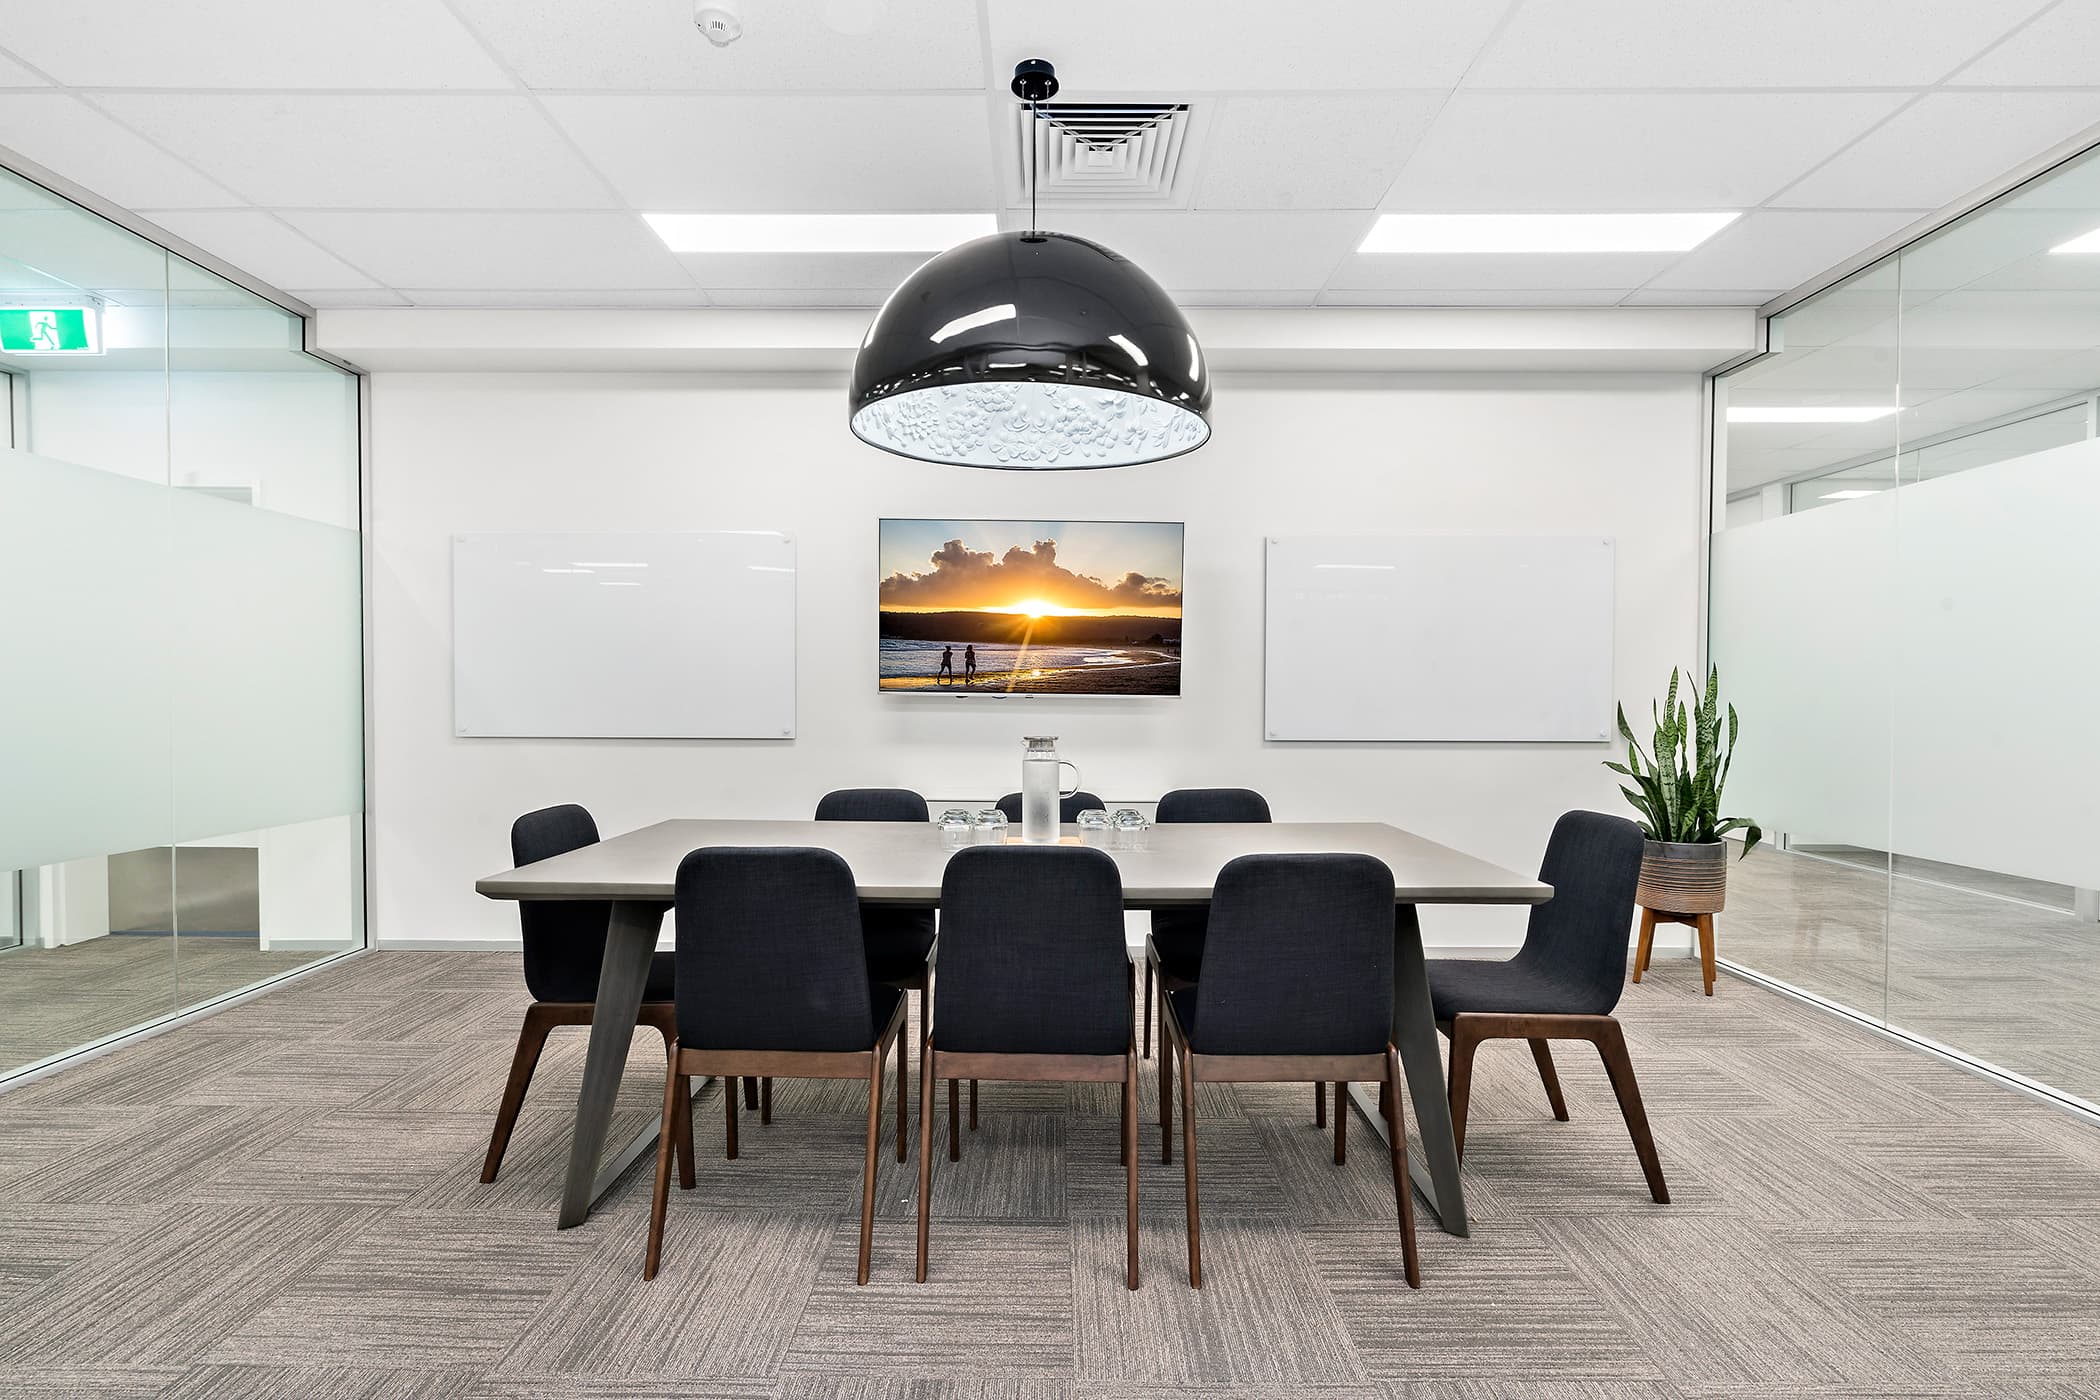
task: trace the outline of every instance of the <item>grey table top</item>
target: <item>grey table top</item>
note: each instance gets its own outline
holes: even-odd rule
[[[476,892],[494,899],[607,899],[671,903],[676,868],[687,851],[706,846],[814,846],[836,851],[853,869],[861,898],[874,903],[936,904],[949,851],[937,824],[907,823],[681,819],[660,822],[581,849],[476,881]],[[1109,852],[1121,871],[1127,906],[1141,908],[1208,901],[1217,873],[1234,857],[1253,853],[1340,852],[1371,854],[1392,869],[1399,903],[1536,904],[1552,898],[1552,887],[1383,823],[1277,822],[1249,824],[1165,824],[1147,829],[1144,850]],[[1066,826],[1063,842],[1077,845],[1076,827]]]

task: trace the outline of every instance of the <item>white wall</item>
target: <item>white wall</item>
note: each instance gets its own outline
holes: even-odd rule
[[[1246,784],[1265,791],[1281,819],[1384,819],[1514,868],[1534,868],[1554,817],[1571,806],[1619,807],[1603,746],[1268,744],[1261,739],[1262,539],[1268,533],[1594,533],[1618,540],[1617,688],[1641,708],[1674,664],[1694,663],[1703,482],[1697,376],[1385,376],[1318,388],[1309,377],[1220,381],[1211,445],[1177,461],[1123,470],[1025,475],[910,463],[861,446],[846,432],[843,385],[834,378],[619,374],[376,373],[372,378],[371,549],[376,942],[514,940],[515,911],[472,894],[475,877],[508,867],[507,826],[522,811],[563,800],[586,803],[609,833],[676,815],[806,816],[821,792],[840,785],[903,784],[933,795],[996,795],[1017,785],[1020,735],[1048,731],[1112,804],[1184,785]],[[788,529],[800,538],[799,737],[791,742],[461,740],[451,735],[449,535],[470,530]],[[876,520],[881,516],[1186,520],[1185,696],[1178,700],[937,701],[874,691]],[[1522,935],[1520,910],[1431,910],[1424,919],[1430,941],[1446,945],[1514,944]]]

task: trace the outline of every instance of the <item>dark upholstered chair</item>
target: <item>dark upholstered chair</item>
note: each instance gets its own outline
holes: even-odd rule
[[[1556,891],[1551,901],[1533,908],[1523,948],[1507,961],[1431,960],[1427,967],[1437,1026],[1450,1038],[1449,1092],[1455,1139],[1463,1152],[1473,1058],[1478,1044],[1490,1038],[1528,1039],[1555,1119],[1569,1118],[1547,1043],[1553,1039],[1590,1041],[1598,1048],[1655,1202],[1670,1200],[1621,1028],[1612,1014],[1624,985],[1633,903],[1643,855],[1643,835],[1633,822],[1614,816],[1575,810],[1560,817],[1549,840],[1539,877]]]
[[[1201,963],[1207,912],[1202,906],[1154,910],[1146,952],[1143,1054],[1150,1056],[1156,977],[1160,994],[1195,984]],[[1157,804],[1156,821],[1161,824],[1270,822],[1270,807],[1262,794],[1242,788],[1212,788],[1208,789],[1179,789],[1166,793]]]
[[[1060,798],[1059,822],[1067,824],[1074,822],[1081,811],[1104,807],[1103,799],[1090,792],[1081,790]],[[1023,795],[1017,791],[1003,796],[995,804],[1011,823],[1020,823],[1023,819]]]
[[[1213,889],[1200,980],[1163,998],[1163,1054],[1179,1059],[1190,1285],[1202,1287],[1194,1092],[1196,1082],[1326,1082],[1336,1084],[1335,1162],[1346,1161],[1344,1085],[1361,1080],[1380,1081],[1407,1283],[1421,1286],[1407,1163],[1403,1082],[1391,1035],[1395,889],[1390,869],[1374,858],[1358,854],[1277,854],[1240,856],[1223,867]],[[1171,1160],[1172,1094],[1161,1093],[1162,1160]]]
[[[527,1008],[480,1179],[485,1183],[494,1182],[547,1036],[555,1027],[591,1024],[611,909],[607,901],[520,901],[525,981],[534,1000]],[[513,865],[523,866],[599,842],[599,834],[591,814],[581,806],[569,804],[534,811],[516,819],[510,832]],[[669,1048],[675,1037],[672,955],[658,952],[651,965],[636,1023],[658,1029]]]
[[[1136,1149],[1137,1064],[1130,964],[1124,934],[1121,881],[1114,860],[1099,849],[1059,846],[965,848],[951,857],[945,870],[941,904],[941,944],[932,1031],[923,1043],[917,1278],[927,1276],[932,1147],[932,1095],[937,1077],[949,1079],[949,1158],[957,1161],[960,1151],[955,1077],[1064,1082],[1120,1082],[1122,1086],[1122,1155],[1126,1179],[1127,1287],[1138,1287]]]
[[[894,1044],[897,1051],[897,1154],[904,1161],[907,1108],[905,1047],[897,1043],[905,1015],[903,993],[869,976],[854,875],[839,855],[818,848],[717,848],[694,850],[681,861],[675,880],[677,1043],[668,1069],[645,1271],[653,1279],[660,1259],[673,1143],[691,1155],[691,1075],[772,1076],[867,1080],[868,1092],[858,1283],[868,1280],[884,1064]],[[736,1095],[725,1091],[728,1156],[736,1156]]]
[[[891,986],[920,993],[920,1035],[923,1040],[928,1016],[926,997],[929,958],[935,942],[936,918],[933,910],[862,905],[861,918],[870,977]],[[897,788],[856,788],[828,792],[816,805],[816,821],[846,821],[930,823],[930,812],[925,799],[915,791]]]

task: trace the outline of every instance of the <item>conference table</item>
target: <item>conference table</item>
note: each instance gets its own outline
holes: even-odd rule
[[[936,824],[677,818],[476,881],[476,892],[497,900],[609,900],[611,913],[557,1227],[582,1224],[595,1201],[656,1141],[654,1128],[604,1163],[604,1147],[639,1005],[664,915],[674,902],[674,873],[685,854],[703,846],[814,847],[835,851],[852,868],[862,902],[877,905],[937,908],[945,864],[952,852]],[[1220,869],[1237,856],[1260,853],[1334,852],[1370,854],[1389,866],[1395,881],[1394,1038],[1406,1078],[1423,1151],[1409,1151],[1410,1175],[1444,1230],[1458,1236],[1469,1230],[1416,909],[1425,904],[1529,905],[1550,900],[1552,887],[1383,823],[1154,824],[1142,833],[1140,849],[1106,849],[1120,870],[1126,908],[1147,910],[1208,903]],[[1388,1132],[1374,1093],[1352,1084],[1350,1099],[1381,1137]],[[1065,826],[1061,844],[1080,844],[1076,826]]]

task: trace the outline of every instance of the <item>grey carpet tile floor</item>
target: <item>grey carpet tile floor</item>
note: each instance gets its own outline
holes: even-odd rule
[[[1991,892],[2022,892],[2023,885],[1949,867],[1931,867],[1937,878],[1973,880],[1990,888],[1966,889],[1829,859],[1763,848],[1731,867],[1728,909],[1717,920],[1721,956],[1911,1032],[2093,1102],[2100,1102],[2100,924]]]
[[[0,1074],[293,970],[324,955],[311,952],[261,951],[253,939],[211,936],[178,937],[125,935],[105,937],[53,949],[18,947],[0,951]]]
[[[497,1184],[480,1185],[477,1171],[524,1000],[513,955],[375,952],[318,972],[268,996],[0,1096],[0,1396],[316,1397],[320,1400],[625,1400],[674,1395],[746,1400],[1273,1400],[1720,1400],[1724,1397],[2100,1397],[2100,1130],[1733,977],[1703,998],[1692,963],[1665,961],[1620,1004],[1675,1203],[1650,1203],[1596,1055],[1576,1044],[1557,1055],[1572,1121],[1554,1123],[1523,1047],[1489,1045],[1478,1060],[1466,1166],[1471,1239],[1423,1228],[1424,1290],[1404,1288],[1386,1159],[1360,1120],[1340,1167],[1303,1086],[1205,1086],[1198,1111],[1206,1289],[1186,1288],[1181,1167],[1158,1162],[1157,1073],[1140,1075],[1141,1290],[1126,1291],[1117,1102],[1112,1086],[983,1086],[980,1126],[948,1162],[944,1103],[936,1105],[931,1280],[913,1282],[917,1118],[901,1165],[885,1113],[871,1284],[854,1284],[864,1100],[851,1085],[781,1082],[772,1127],[743,1116],[739,1161],[725,1162],[720,1098],[697,1104],[698,1188],[673,1194],[661,1276],[642,1281],[648,1168],[628,1172],[582,1228],[553,1229],[584,1036],[560,1031],[549,1045]],[[653,1122],[661,1097],[661,1040],[638,1030],[614,1123],[620,1141]]]

